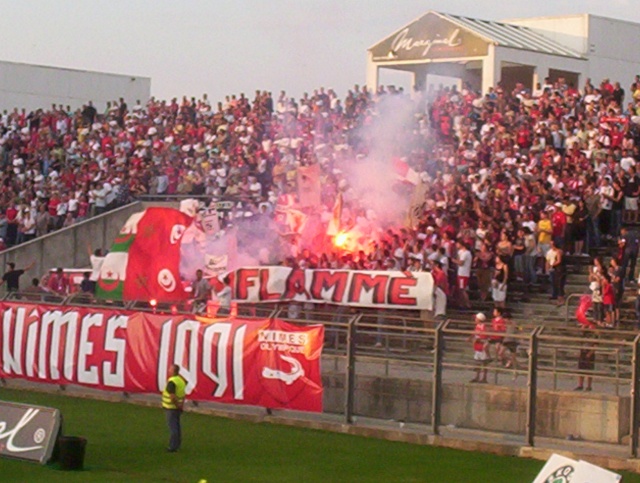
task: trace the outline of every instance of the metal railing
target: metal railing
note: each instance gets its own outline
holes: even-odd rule
[[[278,318],[300,325],[323,324],[325,328],[323,375],[325,383],[325,412],[340,415],[346,425],[356,423],[359,416],[427,425],[436,436],[452,426],[521,436],[525,444],[535,446],[537,436],[561,437],[536,420],[562,401],[572,407],[563,409],[563,416],[580,418],[583,398],[598,398],[599,406],[608,401],[619,409],[612,423],[610,413],[600,413],[602,428],[618,424],[618,435],[607,438],[584,436],[586,440],[621,443],[628,434],[630,456],[638,455],[640,416],[640,335],[630,331],[610,330],[587,330],[565,327],[524,326],[508,332],[487,332],[482,335],[490,346],[487,350],[493,361],[475,361],[472,341],[475,335],[474,324],[460,321],[427,321],[399,312],[381,312],[338,310],[332,312],[300,309],[292,311],[285,304],[240,304],[237,309],[238,317]],[[167,312],[168,307],[132,303],[95,305],[89,296],[57,297],[51,294],[11,293],[2,300],[7,302],[89,306],[116,309]],[[481,418],[491,404],[508,404],[503,421]],[[468,382],[468,376],[486,370],[487,384]],[[571,392],[577,379],[593,391],[588,394]],[[190,314],[181,307],[174,307],[175,313]]]
[[[434,435],[440,434],[443,427],[452,428],[451,415],[461,404],[452,394],[452,387],[457,386],[478,392],[494,393],[504,391],[520,394],[523,425],[519,432],[527,445],[535,446],[537,436],[553,436],[536,421],[547,410],[550,396],[576,401],[574,393],[583,398],[631,399],[628,426],[621,420],[619,443],[629,434],[629,454],[635,458],[638,453],[638,431],[640,412],[638,378],[640,374],[640,336],[632,332],[605,330],[584,330],[576,328],[550,328],[531,326],[507,336],[516,355],[516,366],[504,367],[496,360],[481,366],[473,359],[470,340],[474,334],[473,325],[453,321],[429,322],[394,315],[377,321],[362,314],[355,314],[347,321],[325,321],[325,353],[336,357],[328,367],[332,372],[341,374],[343,384],[343,405],[326,410],[341,413],[345,423],[352,424],[358,416],[383,418],[379,413],[367,411],[361,403],[368,400],[386,400],[391,405],[413,405],[407,394],[393,393],[398,388],[391,383],[385,389],[383,381],[404,378],[408,384],[414,379],[431,391],[418,403],[429,407],[429,413],[414,420],[398,418],[398,423],[409,422],[428,424]],[[490,384],[469,384],[463,376],[474,372],[480,367],[486,368]],[[581,369],[581,357],[588,348],[594,350],[593,366]],[[580,377],[584,378],[592,392],[569,393]],[[513,430],[459,424],[459,428],[479,429],[513,434]],[[304,319],[285,319],[293,323],[308,324],[316,321]],[[488,338],[504,337],[505,333],[487,332],[483,335]],[[373,378],[375,384],[367,386],[361,379]],[[581,407],[578,400],[572,411],[579,413]],[[396,419],[391,410],[384,419]],[[371,377],[374,365],[378,371]],[[608,424],[602,413],[604,427]],[[281,310],[276,316],[285,316]]]

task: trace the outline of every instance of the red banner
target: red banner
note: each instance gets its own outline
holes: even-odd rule
[[[414,310],[431,310],[433,306],[433,276],[428,272],[374,271],[310,269],[303,270],[277,266],[242,268],[231,272],[234,301],[256,303],[290,301],[334,304],[361,307]]]
[[[76,384],[109,391],[124,391],[134,393],[160,393],[165,385],[170,365],[178,364],[187,383],[187,399],[252,405],[320,412],[322,408],[322,388],[320,366],[324,327],[320,325],[301,327],[278,320],[221,319],[191,318],[184,316],[159,315],[85,308],[3,303],[0,336],[0,377],[59,384]]]

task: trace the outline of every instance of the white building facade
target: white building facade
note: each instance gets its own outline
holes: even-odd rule
[[[425,88],[429,74],[454,77],[485,93],[500,81],[507,90],[519,83],[531,89],[548,78],[552,81],[560,77],[579,88],[589,79],[597,86],[605,78],[620,82],[625,90],[640,72],[640,50],[634,47],[635,39],[640,38],[640,24],[583,14],[569,16],[506,20],[499,22],[474,19],[430,11],[379,42],[368,50],[367,69],[367,86],[371,89],[378,88],[380,68],[412,72],[414,89]]]
[[[12,110],[16,108],[25,108],[27,112],[38,108],[49,109],[52,104],[68,106],[75,109],[91,101],[98,110],[105,109],[107,101],[116,101],[123,97],[129,106],[133,106],[138,99],[144,104],[150,98],[151,78],[145,77],[113,74],[8,62],[2,62],[0,64],[0,110]]]

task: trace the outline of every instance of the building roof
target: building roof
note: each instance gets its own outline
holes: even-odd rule
[[[426,51],[434,52],[450,34],[445,25],[452,25],[464,32],[465,42],[475,38],[486,43],[504,47],[578,59],[586,59],[581,54],[566,46],[526,26],[511,24],[503,22],[476,19],[432,11],[428,11],[390,36],[368,49],[381,57],[386,55],[390,50],[395,52],[399,37],[402,41],[400,43],[407,50],[413,50],[421,46],[427,46]],[[466,56],[473,55],[483,55],[483,49],[476,43],[471,50],[466,49]],[[443,49],[444,53],[455,54],[454,49]],[[432,37],[423,38],[425,34]],[[426,53],[420,57],[425,58]],[[460,41],[455,43],[460,46]]]
[[[452,22],[463,28],[472,32],[499,46],[575,58],[580,59],[584,58],[580,54],[569,48],[527,27],[507,23],[477,19],[437,12],[432,12],[439,16]]]

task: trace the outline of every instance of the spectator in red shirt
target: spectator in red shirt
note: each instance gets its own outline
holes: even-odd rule
[[[498,360],[502,360],[504,353],[504,349],[503,345],[504,339],[504,334],[506,331],[506,322],[503,316],[503,308],[499,307],[494,307],[493,314],[491,331],[497,333],[489,337],[489,346],[495,346],[495,358]]]
[[[18,216],[18,210],[16,205],[15,200],[9,205],[6,211],[7,228],[6,237],[6,245],[10,247],[16,244],[18,232],[19,223]]]
[[[473,342],[474,357],[477,367],[475,370],[476,376],[469,382],[476,383],[487,383],[487,371],[486,366],[489,360],[489,358],[486,349],[488,338],[486,326],[486,317],[482,312],[475,315],[475,327],[474,332],[471,338]]]
[[[58,268],[54,274],[49,278],[48,285],[49,290],[52,292],[62,296],[66,296],[69,291],[69,279],[64,273],[63,268]]]
[[[446,312],[447,298],[449,294],[449,287],[447,274],[443,271],[441,262],[434,262],[433,267],[431,271],[433,278],[435,290],[434,291],[434,316],[437,318],[446,316]]]
[[[554,241],[556,246],[560,247],[564,247],[564,238],[566,223],[567,222],[565,213],[562,210],[562,203],[556,202],[554,206],[554,210],[551,217],[553,236]]]

